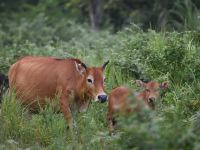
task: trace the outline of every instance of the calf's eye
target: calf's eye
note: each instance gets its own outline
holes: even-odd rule
[[[150,92],[150,90],[149,89],[145,89],[146,92]]]

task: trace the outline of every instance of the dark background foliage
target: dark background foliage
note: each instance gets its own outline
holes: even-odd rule
[[[81,23],[89,22],[94,29],[113,27],[115,31],[123,27],[132,23],[138,24],[141,28],[146,29],[150,28],[158,30],[166,29],[169,30],[182,30],[186,28],[193,30],[199,28],[195,26],[194,22],[199,19],[199,15],[200,1],[196,0],[14,0],[16,1],[8,0],[0,0],[0,13],[1,17],[4,16],[11,18],[14,17],[19,17],[23,16],[31,19],[40,13],[43,13],[49,17],[51,21],[60,20],[62,17],[75,20]],[[0,20],[3,21],[3,19]]]
[[[0,72],[7,74],[10,66],[20,58],[27,55],[53,56],[61,58],[74,57],[79,58],[89,65],[100,65],[109,59],[110,61],[105,73],[106,77],[105,85],[107,94],[114,87],[121,85],[126,85],[136,90],[140,90],[135,84],[135,79],[141,79],[145,81],[152,80],[161,82],[166,80],[169,81],[169,89],[161,92],[164,97],[156,103],[156,111],[144,110],[126,117],[119,118],[119,128],[115,136],[109,136],[106,121],[107,104],[92,103],[87,112],[75,115],[76,128],[77,132],[75,136],[71,137],[65,121],[62,115],[54,113],[52,107],[48,106],[38,114],[34,115],[30,118],[26,110],[19,104],[14,95],[4,95],[2,107],[2,112],[0,115],[0,149],[66,149],[160,149],[165,150],[190,149],[200,149],[199,123],[200,109],[200,9],[200,0],[194,0],[79,0],[0,0]]]

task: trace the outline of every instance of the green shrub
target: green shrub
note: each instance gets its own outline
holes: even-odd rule
[[[19,104],[14,96],[5,95],[2,106],[2,112],[0,116],[0,135],[0,144],[3,148],[12,149],[20,148],[41,149],[124,149],[199,149],[200,140],[198,134],[199,124],[199,109],[200,105],[199,98],[200,73],[199,69],[200,65],[199,53],[200,37],[198,32],[156,32],[152,30],[145,32],[133,25],[115,34],[105,31],[96,32],[92,31],[85,25],[81,25],[74,22],[64,20],[50,25],[47,17],[43,14],[41,14],[33,20],[5,21],[0,28],[0,65],[0,71],[7,74],[10,66],[18,59],[26,55],[36,55],[60,57],[60,58],[75,57],[82,59],[87,64],[93,66],[101,65],[105,60],[111,60],[106,70],[106,81],[105,86],[107,92],[119,85],[127,85],[138,90],[134,82],[135,79],[151,80],[161,81],[168,80],[170,84],[169,89],[162,94],[166,95],[158,101],[156,111],[143,111],[133,114],[126,118],[119,118],[119,123],[120,127],[115,136],[109,136],[106,120],[107,104],[91,103],[90,107],[87,112],[80,114],[75,113],[74,116],[76,124],[75,134],[71,137],[65,121],[62,114],[55,113],[51,105],[42,110],[30,118],[28,112]]]
[[[199,53],[198,43],[194,41],[192,37],[196,33],[187,32],[179,33],[175,32],[163,33],[157,33],[151,30],[146,33],[141,31],[138,31],[134,28],[127,30],[130,32],[121,32],[118,36],[122,37],[126,37],[123,41],[120,46],[116,47],[114,55],[116,56],[114,60],[115,64],[120,66],[120,69],[124,70],[125,73],[130,73],[133,77],[143,79],[158,79],[163,78],[168,79],[174,82],[182,83],[186,82],[191,83],[199,78],[199,68],[198,70],[200,54]]]

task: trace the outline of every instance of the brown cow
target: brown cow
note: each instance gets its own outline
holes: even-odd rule
[[[21,100],[22,104],[28,106],[31,111],[36,111],[39,107],[43,107],[48,99],[46,98],[52,98],[56,95],[58,95],[60,100],[59,99],[60,108],[71,129],[73,128],[73,120],[70,108],[71,102],[74,101],[80,111],[83,111],[88,108],[91,99],[95,99],[95,101],[105,102],[107,100],[107,96],[104,91],[104,77],[103,72],[108,62],[104,63],[101,67],[88,67],[78,59],[58,59],[50,57],[27,56],[21,59],[11,66],[9,73],[9,84],[10,88],[15,90],[17,97]]]
[[[114,120],[113,115],[117,114],[115,113],[121,113],[119,114],[125,113],[125,114],[139,110],[142,107],[146,107],[146,106],[152,109],[156,108],[155,107],[155,104],[156,98],[157,100],[160,95],[159,89],[163,89],[168,87],[168,82],[166,82],[166,81],[160,84],[154,81],[151,81],[147,83],[145,83],[140,80],[136,80],[137,85],[143,88],[143,90],[137,93],[135,92],[131,89],[127,87],[121,86],[118,87],[112,90],[109,95],[108,102],[109,100],[108,105],[107,120],[109,128],[110,133],[112,133],[114,130]],[[137,102],[135,107],[133,108],[129,105],[131,105],[131,102]],[[141,100],[145,101],[144,102],[144,105],[141,105]]]

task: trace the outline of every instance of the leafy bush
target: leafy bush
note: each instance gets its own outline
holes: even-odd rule
[[[193,37],[197,33],[193,32],[187,32],[179,33],[175,32],[161,33],[157,33],[151,30],[146,33],[134,28],[132,29],[129,28],[128,30],[119,34],[120,37],[126,37],[121,44],[121,47],[118,46],[114,51],[116,56],[114,60],[116,64],[120,66],[120,68],[124,69],[135,76],[135,78],[147,79],[156,79],[163,78],[170,79],[171,81],[180,83],[183,82],[191,82],[197,80],[199,77],[199,68],[198,70],[200,54],[199,56],[199,43],[194,41]]]
[[[40,14],[36,19],[30,20],[22,19],[20,22],[7,20],[0,28],[0,36],[2,40],[0,42],[0,68],[2,72],[7,73],[9,68],[17,59],[26,55],[38,55],[59,57],[63,58],[72,57],[76,57],[81,59],[89,65],[100,65],[109,58],[110,62],[106,70],[106,81],[105,85],[107,93],[115,86],[124,84],[137,89],[133,81],[136,79],[164,81],[169,79],[170,85],[169,89],[164,93],[165,96],[158,102],[156,111],[142,111],[131,115],[127,118],[119,117],[119,123],[120,127],[116,135],[109,137],[106,120],[107,105],[92,103],[88,111],[82,114],[74,114],[76,125],[76,134],[71,137],[65,121],[62,114],[56,114],[49,105],[38,114],[34,115],[30,118],[28,113],[16,100],[14,96],[5,95],[0,116],[0,135],[0,145],[5,149],[27,148],[34,149],[70,149],[74,148],[79,149],[170,149],[199,149],[200,140],[198,134],[199,124],[200,90],[199,53],[200,39],[199,32],[163,32],[159,33],[152,30],[145,32],[134,25],[115,34],[105,31],[95,32],[90,30],[86,25],[82,26],[74,22],[64,20],[50,25],[44,14]]]

